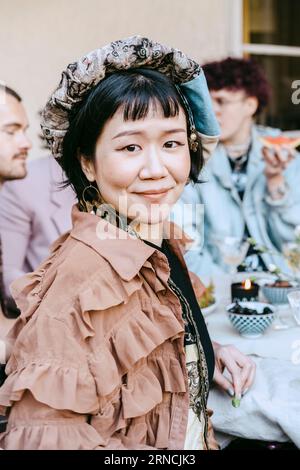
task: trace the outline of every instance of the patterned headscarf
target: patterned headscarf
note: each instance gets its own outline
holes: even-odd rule
[[[94,50],[75,62],[68,65],[67,69],[63,71],[60,83],[47,103],[42,115],[42,131],[50,147],[55,158],[59,160],[62,154],[62,143],[69,126],[69,114],[73,106],[82,100],[88,91],[94,87],[109,74],[122,70],[144,68],[154,69],[168,76],[180,88],[191,108],[196,129],[200,133],[201,137],[205,135],[216,142],[219,134],[219,128],[213,112],[204,74],[200,66],[179,50],[172,48],[139,36],[134,36],[126,39],[115,41],[99,49]]]

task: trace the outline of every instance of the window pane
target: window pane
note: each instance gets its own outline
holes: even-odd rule
[[[290,46],[300,46],[300,29],[299,25],[300,11],[300,0],[244,0],[244,18],[246,19],[247,27],[245,33],[245,42],[261,44],[270,44]]]
[[[296,129],[300,130],[300,104],[293,104],[292,99],[292,95],[296,90],[291,88],[293,81],[300,80],[300,57],[281,57],[273,56],[251,55],[254,58],[263,66],[267,74],[268,79],[272,87],[272,95],[270,103],[265,113],[261,116],[260,121],[263,124],[278,127],[284,130],[292,130]],[[300,95],[298,91],[298,98]]]

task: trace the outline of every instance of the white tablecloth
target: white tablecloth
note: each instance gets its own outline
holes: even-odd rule
[[[217,309],[206,317],[206,321],[211,338],[222,344],[232,344],[254,359],[257,365],[256,381],[247,394],[243,397],[239,408],[234,408],[231,403],[231,398],[225,393],[216,388],[211,390],[208,405],[214,412],[212,419],[215,430],[226,434],[222,436],[222,442],[226,442],[229,436],[235,436],[251,439],[282,442],[290,440],[300,448],[300,328],[295,322],[288,307],[280,308],[281,315],[284,321],[290,325],[290,329],[282,330],[276,330],[271,326],[263,336],[257,339],[246,339],[240,336],[230,323],[225,312],[225,307],[229,302],[229,297],[223,294],[230,291],[224,283],[218,286],[216,294],[219,302]]]
[[[263,358],[272,358],[295,362],[297,356],[300,363],[300,353],[296,354],[300,349],[300,328],[295,322],[288,307],[279,306],[279,315],[283,322],[290,326],[288,329],[283,329],[275,330],[273,326],[269,327],[267,331],[259,338],[255,339],[247,339],[241,336],[232,326],[225,312],[225,307],[222,303],[214,312],[206,317],[206,322],[212,339],[222,344],[233,344],[244,353],[248,355],[254,355]]]

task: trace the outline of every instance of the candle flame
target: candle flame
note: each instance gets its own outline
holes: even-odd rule
[[[246,279],[244,283],[244,287],[246,291],[247,290],[251,289],[252,284],[250,279]]]

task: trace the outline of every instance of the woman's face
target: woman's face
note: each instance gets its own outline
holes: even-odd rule
[[[94,163],[82,159],[82,168],[90,182],[96,181],[104,201],[112,205],[117,211],[130,219],[149,224],[156,224],[167,218],[172,207],[179,197],[187,181],[190,170],[190,156],[187,135],[187,124],[184,112],[181,108],[176,117],[165,118],[159,106],[156,108],[152,106],[144,119],[124,121],[123,116],[123,110],[119,109],[115,114],[105,125],[97,141]]]

